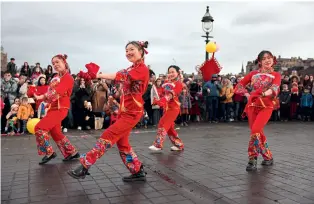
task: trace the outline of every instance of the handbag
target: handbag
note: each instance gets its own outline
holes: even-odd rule
[[[225,101],[227,99],[226,96],[227,95],[224,95],[219,97],[220,101]]]
[[[95,125],[95,130],[98,130],[103,128],[104,118],[102,117],[95,117],[94,121]]]

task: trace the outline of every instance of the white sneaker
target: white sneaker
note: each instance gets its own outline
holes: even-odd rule
[[[81,126],[77,126],[79,127],[76,129],[81,130],[82,130]]]
[[[173,146],[171,147],[171,151],[181,151],[181,149],[177,148],[179,147]]]
[[[65,133],[69,132],[68,131],[67,128],[64,128],[63,131]]]
[[[148,148],[151,150],[156,151],[160,151],[161,149],[162,148],[158,148],[153,145]]]

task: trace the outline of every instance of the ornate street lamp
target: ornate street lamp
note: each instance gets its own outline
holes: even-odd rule
[[[203,17],[201,21],[202,23],[203,32],[204,31],[206,35],[202,36],[202,37],[206,38],[205,43],[206,41],[206,45],[209,41],[209,38],[214,38],[211,36],[209,36],[210,33],[213,29],[213,24],[214,20],[212,16],[210,15],[209,10],[209,6],[207,6],[205,15]],[[205,50],[206,55],[205,53],[205,59],[208,60],[209,56],[208,58],[208,54]]]

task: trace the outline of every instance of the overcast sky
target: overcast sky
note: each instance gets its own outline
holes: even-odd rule
[[[162,2],[116,2],[71,2],[67,3],[59,2],[3,2],[1,10],[1,36],[2,44],[9,58],[14,57],[18,66],[22,65],[25,60],[31,64],[40,62],[43,68],[49,64],[52,56],[59,53],[66,53],[69,57],[68,61],[72,70],[76,72],[83,68],[86,63],[94,62],[100,65],[103,72],[114,72],[129,65],[125,57],[125,44],[130,40],[148,40],[150,44],[146,61],[156,73],[164,73],[169,65],[175,63],[188,73],[194,72],[195,65],[203,63],[205,56],[205,44],[204,39],[200,37],[203,33],[202,29],[201,18],[205,14],[206,6],[210,6],[210,13],[215,20],[212,35],[221,48],[216,56],[223,68],[223,73],[239,73],[243,62],[245,67],[247,61],[255,59],[258,53],[264,49],[269,49],[276,55],[284,57],[299,56],[303,58],[314,57],[314,2],[302,3],[268,1],[247,3],[243,2],[196,2],[174,2],[170,3]]]

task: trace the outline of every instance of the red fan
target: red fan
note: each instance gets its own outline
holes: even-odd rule
[[[173,83],[165,82],[162,86],[164,90],[164,91],[166,94],[169,93],[173,93],[173,89],[174,91],[175,85]]]
[[[219,74],[222,68],[214,56],[214,54],[213,52],[212,58],[206,61],[205,62],[199,69],[200,70],[202,75],[205,82],[211,80],[212,75],[215,74]]]
[[[89,81],[95,79],[100,68],[97,64],[91,62],[91,63],[85,65],[85,67],[86,67],[88,71],[86,72],[80,71],[77,76],[81,78],[83,78],[87,81]]]
[[[95,79],[98,72],[100,68],[97,64],[91,62],[91,63],[85,65],[86,69],[87,67],[88,73],[91,77],[93,79]]]

